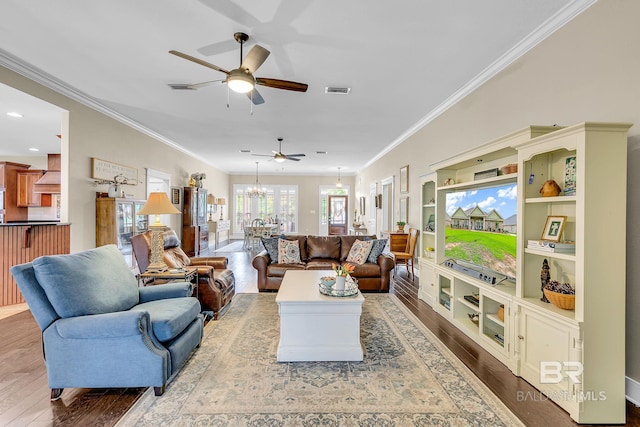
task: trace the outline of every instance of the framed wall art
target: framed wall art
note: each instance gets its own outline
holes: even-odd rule
[[[407,165],[400,169],[400,192],[403,193],[408,193],[408,180],[409,166]]]
[[[179,187],[171,187],[171,194],[170,192],[171,198],[171,202],[173,205],[177,205],[180,210],[181,200],[181,193],[182,189]]]

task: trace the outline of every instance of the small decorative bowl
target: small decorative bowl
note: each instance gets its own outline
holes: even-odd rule
[[[332,287],[335,283],[336,282],[336,278],[332,276],[322,276],[320,280],[323,285],[328,288]]]

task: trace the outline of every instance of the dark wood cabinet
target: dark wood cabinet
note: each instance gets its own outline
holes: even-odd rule
[[[208,249],[209,241],[209,234],[207,222],[207,190],[202,188],[194,187],[184,187],[183,192],[183,218],[182,247],[187,255],[193,257]]]

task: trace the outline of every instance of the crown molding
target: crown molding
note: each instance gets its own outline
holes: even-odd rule
[[[403,133],[384,149],[365,164],[361,170],[370,166],[435,119],[510,65],[548,37],[598,1],[599,0],[575,0],[565,6],[539,26],[527,36],[515,45],[466,84]]]

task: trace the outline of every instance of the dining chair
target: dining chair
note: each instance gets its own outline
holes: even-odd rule
[[[404,261],[405,266],[407,273],[414,277],[414,255],[418,237],[419,230],[414,228],[410,228],[408,235],[407,243],[404,251],[391,251],[395,258],[394,274],[397,270],[397,263]],[[411,273],[409,273],[409,262],[411,265]]]
[[[260,245],[260,239],[264,236],[262,236],[264,225],[264,221],[259,218],[255,218],[251,224],[251,250],[256,250]]]

